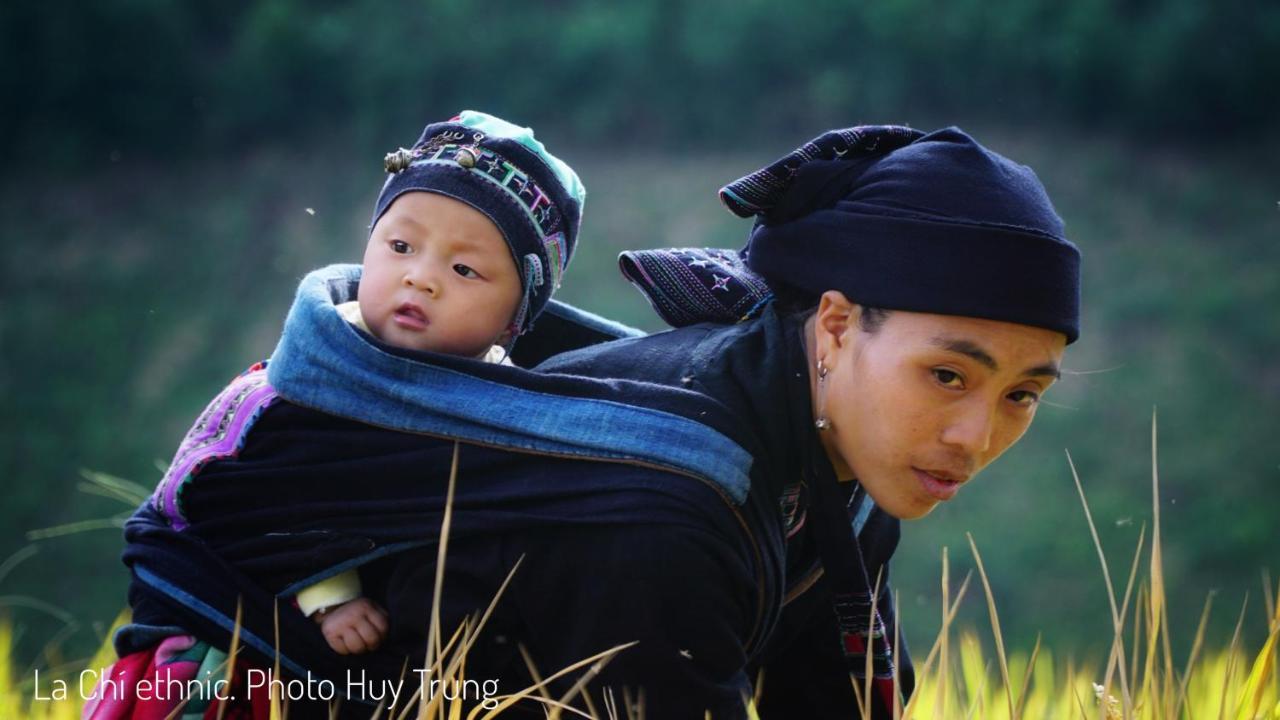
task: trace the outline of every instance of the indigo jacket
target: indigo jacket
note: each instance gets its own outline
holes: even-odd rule
[[[233,382],[194,426],[156,494],[127,524],[125,561],[133,573],[130,595],[136,622],[116,638],[120,654],[143,647],[158,635],[184,630],[226,646],[240,602],[242,644],[267,664],[279,653],[284,670],[333,677],[361,669],[394,678],[402,659],[391,653],[338,657],[301,613],[281,612],[278,641],[272,623],[278,600],[325,576],[436,545],[456,438],[462,442],[451,537],[463,540],[585,523],[608,527],[702,522],[748,559],[754,621],[741,640],[751,668],[765,667],[778,691],[791,687],[812,699],[811,717],[837,717],[854,707],[836,627],[811,510],[815,495],[831,501],[835,482],[811,425],[806,364],[798,324],[767,308],[760,317],[735,326],[703,325],[581,348],[542,362],[538,372],[388,348],[339,319],[331,307],[354,296],[359,268],[341,265],[314,273],[303,282],[272,361]],[[899,528],[854,485],[835,489],[854,527],[847,527],[863,578],[886,571]],[[625,334],[625,330],[559,305],[530,356]],[[881,597],[881,616],[892,627],[887,577]],[[900,671],[910,693],[910,662],[903,647]],[[544,339],[557,332],[569,342]]]

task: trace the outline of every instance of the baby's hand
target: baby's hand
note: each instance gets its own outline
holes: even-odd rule
[[[388,629],[387,617],[384,610],[367,598],[361,597],[325,611],[313,615],[330,647],[339,654],[359,654],[375,650],[385,637]]]

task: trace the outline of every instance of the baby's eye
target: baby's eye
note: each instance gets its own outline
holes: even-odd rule
[[[963,380],[959,374],[953,371],[943,368],[934,368],[931,372],[939,383],[948,388],[961,388],[963,385]]]
[[[1010,400],[1021,406],[1027,407],[1031,407],[1035,405],[1039,402],[1040,397],[1037,393],[1025,390],[1020,390],[1012,393],[1008,396]]]
[[[389,244],[392,251],[398,254],[408,254],[412,249],[410,245],[406,242],[401,240],[391,240]]]
[[[455,264],[453,268],[455,272],[464,277],[471,278],[476,278],[480,277],[478,273],[475,270],[464,264]]]

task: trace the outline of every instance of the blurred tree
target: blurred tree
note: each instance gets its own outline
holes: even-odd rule
[[[71,164],[105,150],[167,158],[175,145],[198,154],[223,152],[253,138],[311,127],[349,128],[354,142],[367,143],[431,109],[477,103],[536,124],[563,123],[584,143],[609,143],[622,134],[639,142],[727,147],[740,139],[859,119],[906,121],[959,116],[968,120],[1100,127],[1137,136],[1188,136],[1211,140],[1221,127],[1260,132],[1280,119],[1278,96],[1257,91],[1280,74],[1280,5],[1247,0],[1144,2],[1021,0],[935,2],[913,0],[860,4],[821,0],[783,12],[763,0],[691,3],[668,0],[622,4],[589,2],[475,4],[449,0],[388,5],[370,0],[347,3],[276,0],[173,4],[142,0],[50,5],[25,1],[0,7],[0,85],[9,101],[0,119],[0,152],[10,159]]]

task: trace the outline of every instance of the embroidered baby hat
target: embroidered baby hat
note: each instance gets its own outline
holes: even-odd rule
[[[773,164],[721,188],[721,200],[735,215],[757,218],[745,251],[747,267],[779,286],[815,299],[825,290],[838,289],[851,300],[871,307],[992,319],[1056,330],[1073,343],[1079,335],[1080,251],[1064,235],[1064,226],[1034,171],[987,149],[957,127],[927,133],[901,126],[863,126],[826,132]]]
[[[518,126],[486,113],[468,110],[447,121],[429,124],[412,147],[387,154],[384,165],[389,175],[378,197],[370,229],[399,195],[412,191],[436,192],[466,203],[491,219],[504,236],[521,277],[523,297],[514,321],[521,333],[527,331],[559,285],[576,244],[586,192],[576,173],[563,161],[549,153],[530,128]]]

